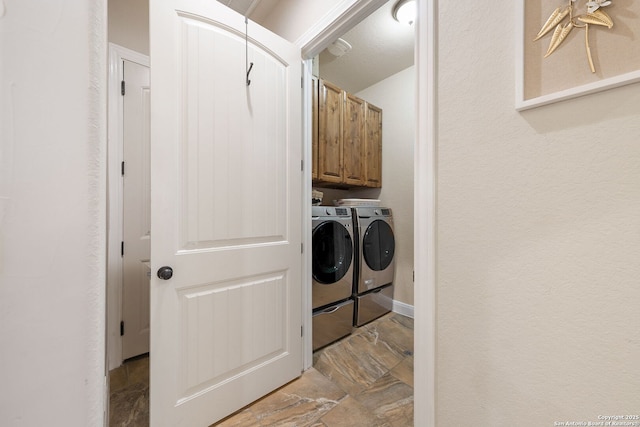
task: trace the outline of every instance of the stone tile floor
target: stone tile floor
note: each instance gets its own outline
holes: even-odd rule
[[[353,334],[314,353],[313,367],[305,372],[302,376],[215,425],[217,427],[273,427],[278,426],[307,427],[413,427],[413,319],[390,313],[356,330]],[[148,426],[148,357],[142,357],[128,362],[111,373],[110,427],[137,427]]]
[[[143,355],[129,360],[119,367],[110,372],[109,427],[144,427],[149,426],[149,359],[148,355]]]

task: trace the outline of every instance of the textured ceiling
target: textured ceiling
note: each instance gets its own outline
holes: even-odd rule
[[[401,24],[393,19],[391,11],[395,2],[389,1],[351,30],[340,37],[352,45],[352,50],[340,57],[335,57],[326,50],[320,54],[319,69],[320,77],[327,80],[352,93],[356,93],[414,64],[414,26]]]
[[[347,53],[339,58],[334,56],[325,50],[319,55],[319,69],[320,77],[329,81],[352,93],[356,93],[414,64],[414,26],[403,25],[394,20],[391,12],[396,0],[392,0],[386,3],[360,23],[340,37],[352,45],[352,49]],[[257,0],[254,5],[254,0],[217,0],[244,15],[249,10],[249,18],[258,23],[263,20],[280,0]]]

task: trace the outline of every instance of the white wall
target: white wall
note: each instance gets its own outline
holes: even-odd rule
[[[108,36],[108,41],[149,56],[149,0],[108,0]]]
[[[105,158],[106,6],[103,1],[70,0],[50,2],[45,1],[3,0],[4,15],[0,14],[0,335],[0,426],[32,426],[57,425],[85,427],[102,425],[104,373],[104,360]]]
[[[439,1],[437,228],[437,426],[461,425],[542,427],[554,425],[554,421],[597,421],[598,415],[637,413],[640,406],[640,309],[640,109],[640,84],[519,113],[514,110],[515,56],[515,4],[510,0],[499,0],[486,7],[470,9],[454,2]],[[612,8],[618,28],[636,25],[632,17],[624,18]]]
[[[396,241],[396,265],[394,299],[409,305],[413,305],[413,170],[415,132],[415,67],[412,66],[356,94],[359,97],[383,109],[382,162],[382,170],[383,184],[378,197],[383,205],[393,208],[394,230]]]

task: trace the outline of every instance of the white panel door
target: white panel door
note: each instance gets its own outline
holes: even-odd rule
[[[246,81],[244,18],[214,0],[150,0],[151,63],[151,169],[152,197],[151,368],[150,405],[151,426],[207,426],[300,375],[302,367],[301,309],[301,89],[300,52],[296,47],[250,22],[249,29],[248,57],[254,64],[248,87]],[[163,281],[155,274],[164,266],[172,267],[173,276]]]
[[[122,319],[124,324],[122,340],[122,360],[149,352],[149,288],[150,234],[150,215],[149,116],[150,93],[149,88],[149,68],[131,61],[123,60],[123,71],[126,89],[123,99],[123,156],[124,160],[123,189],[123,284]]]

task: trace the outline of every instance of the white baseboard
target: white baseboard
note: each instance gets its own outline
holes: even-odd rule
[[[398,314],[399,314],[412,318],[414,318],[414,306],[395,300],[393,300],[393,302],[392,311]]]

